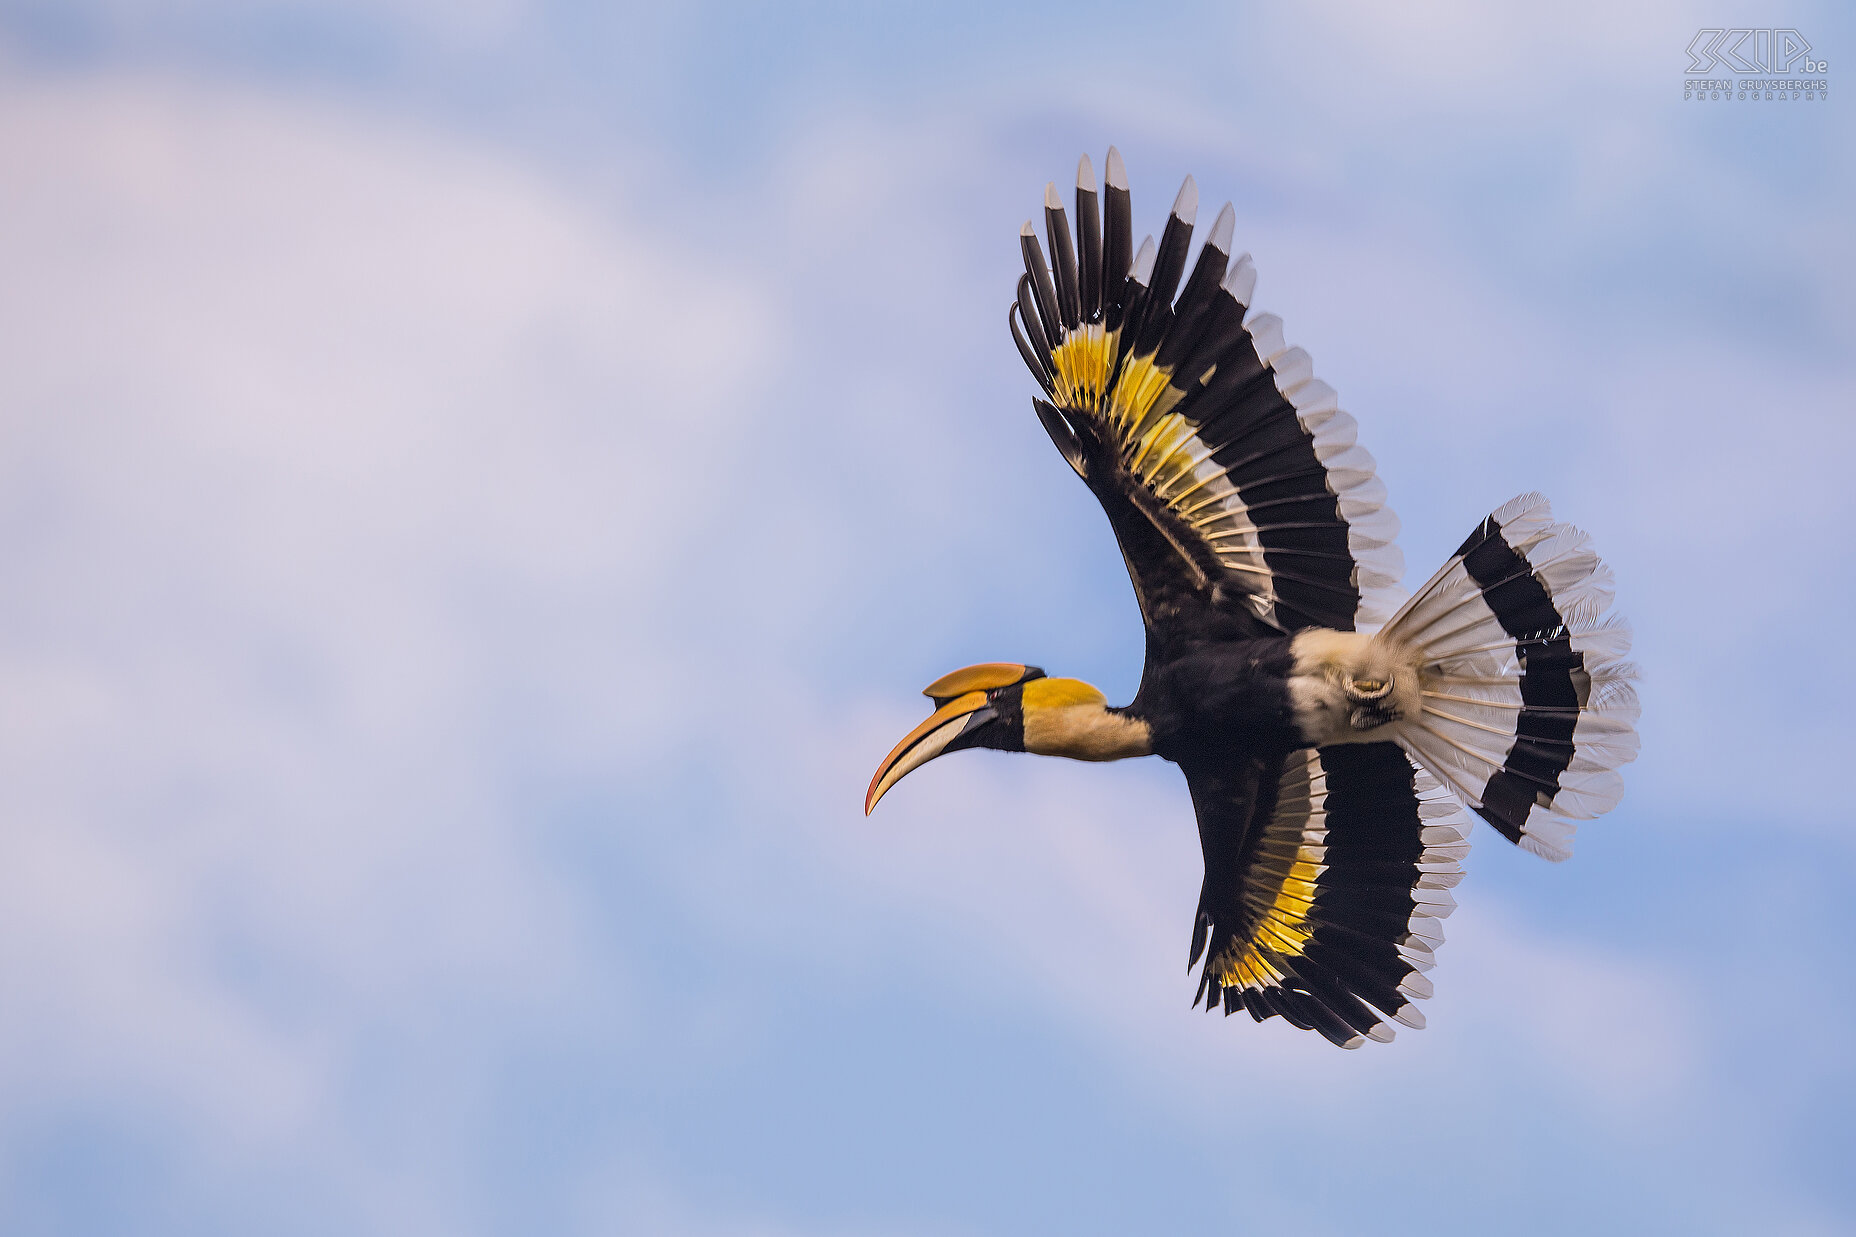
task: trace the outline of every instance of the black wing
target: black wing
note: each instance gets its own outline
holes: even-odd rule
[[[1199,994],[1207,1009],[1248,1010],[1258,1022],[1276,1014],[1345,1048],[1393,1038],[1389,1019],[1419,1028],[1424,1022],[1410,1001],[1432,994],[1426,972],[1442,939],[1441,919],[1455,907],[1447,890],[1459,881],[1469,825],[1461,805],[1392,743],[1295,750],[1285,756],[1253,757],[1216,769],[1186,767],[1206,864],[1189,965],[1205,955]]]
[[[1020,234],[1027,268],[1010,322],[1022,356],[1051,399],[1037,401],[1038,415],[1064,455],[1102,501],[1121,544],[1152,641],[1212,623],[1228,636],[1287,634],[1312,625],[1346,630],[1382,623],[1396,607],[1403,559],[1393,543],[1398,529],[1369,454],[1355,443],[1355,421],[1337,406],[1334,390],[1315,378],[1306,352],[1284,346],[1280,321],[1268,314],[1245,319],[1256,274],[1247,254],[1229,262],[1234,214],[1225,206],[1176,300],[1196,215],[1197,191],[1188,177],[1156,248],[1150,238],[1132,254],[1129,195],[1119,156],[1110,148],[1103,224],[1087,158],[1078,170],[1076,244],[1053,186],[1047,190],[1045,215],[1053,262],[1048,267],[1031,223]]]

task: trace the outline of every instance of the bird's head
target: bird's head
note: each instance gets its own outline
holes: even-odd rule
[[[903,738],[878,767],[866,794],[866,815],[898,780],[939,755],[969,748],[986,748],[1107,761],[1152,752],[1147,724],[1109,710],[1104,693],[1082,680],[1046,677],[1042,668],[1013,663],[988,663],[960,669],[940,678],[923,690],[937,708]]]

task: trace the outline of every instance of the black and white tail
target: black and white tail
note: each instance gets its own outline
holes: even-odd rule
[[[1605,615],[1613,596],[1612,573],[1600,562],[1584,532],[1553,520],[1547,500],[1537,493],[1515,498],[1486,518],[1449,561],[1397,612],[1380,633],[1418,654],[1422,710],[1398,723],[1396,738],[1408,753],[1512,841],[1553,861],[1569,857],[1574,821],[1598,817],[1617,803],[1623,791],[1619,768],[1638,754],[1636,667],[1627,661],[1631,630],[1621,618]]]

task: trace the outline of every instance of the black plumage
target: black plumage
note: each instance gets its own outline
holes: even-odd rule
[[[1080,313],[1083,321],[1092,322],[1100,318],[1102,310],[1102,239],[1097,195],[1091,166],[1086,155],[1079,160],[1076,191],[1079,285],[1081,298]]]
[[[1058,296],[1051,272],[1046,263],[1033,226],[1028,221],[1021,230],[1021,248],[1037,311],[1037,316],[1044,336],[1049,340],[1060,339],[1064,333],[1058,307]]]
[[[1122,323],[1125,285],[1133,262],[1131,197],[1119,154],[1112,147],[1105,163],[1104,194],[1104,226],[1101,275],[1104,303],[1104,324],[1109,331],[1115,331]]]
[[[1249,312],[1256,268],[1231,245],[1236,215],[1226,204],[1189,268],[1198,189],[1188,176],[1160,235],[1134,249],[1126,169],[1111,147],[1099,197],[1087,158],[1078,163],[1075,238],[1053,184],[1044,195],[1049,265],[1032,223],[1020,229],[1024,267],[1008,317],[1017,350],[1045,393],[1033,406],[1052,443],[1097,497],[1120,547],[1144,622],[1146,663],[1135,700],[1113,710],[1093,687],[1004,662],[969,668],[937,681],[934,714],[899,744],[871,781],[866,810],[902,775],[944,751],[990,747],[1096,760],[1155,753],[1182,768],[1197,818],[1206,869],[1189,945],[1203,1007],[1284,1020],[1346,1046],[1391,1038],[1391,1023],[1424,1024],[1411,1002],[1424,996],[1467,846],[1467,803],[1524,848],[1563,858],[1571,819],[1595,816],[1617,800],[1616,768],[1636,753],[1627,630],[1605,617],[1610,580],[1578,531],[1552,522],[1544,500],[1526,495],[1492,514],[1413,599],[1403,600],[1395,520],[1353,423],[1273,316]]]

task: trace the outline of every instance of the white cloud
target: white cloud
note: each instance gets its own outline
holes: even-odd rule
[[[512,36],[531,20],[536,6],[526,0],[462,0],[444,5],[427,0],[387,0],[371,4],[356,0],[261,0],[254,4],[234,4],[221,0],[166,0],[158,5],[139,0],[87,0],[77,7],[85,24],[106,31],[114,41],[157,45],[181,35],[240,23],[260,27],[269,24],[299,34],[306,28],[369,28],[421,39],[449,50],[482,50]]]
[[[13,83],[0,96],[2,335],[0,463],[11,606],[5,621],[5,833],[0,966],[12,1013],[0,1029],[4,1141],[25,1139],[64,1104],[155,1105],[208,1147],[315,1145],[331,1171],[384,1211],[454,1233],[470,1226],[454,1211],[342,1151],[359,1133],[338,1099],[383,1043],[443,1043],[454,1019],[486,1020],[486,1029],[429,1054],[404,1080],[436,1111],[484,1105],[445,1063],[480,1055],[508,1027],[574,1010],[575,1023],[624,1034],[623,958],[611,958],[510,804],[509,750],[544,749],[554,768],[648,760],[653,736],[640,696],[669,716],[681,648],[656,654],[652,592],[706,513],[671,517],[687,485],[727,466],[731,400],[763,346],[749,339],[719,351],[688,323],[754,318],[750,291],[694,256],[676,255],[497,159],[326,108],[150,81]]]
[[[1189,808],[1172,770],[957,758],[915,776],[866,824],[855,807],[870,765],[914,717],[837,673],[835,640],[869,622],[895,643],[966,640],[974,609],[1011,610],[1016,633],[1112,624],[1067,553],[1114,553],[1061,469],[1015,395],[974,395],[985,384],[1019,380],[968,214],[1036,196],[986,188],[1018,167],[971,114],[907,125],[849,122],[800,145],[757,219],[707,245],[645,233],[503,159],[361,115],[239,91],[102,81],[13,85],[1,98],[1,324],[10,358],[0,377],[0,534],[16,597],[0,628],[11,694],[0,700],[0,801],[15,862],[0,878],[0,980],[32,1015],[0,1029],[1,1091],[0,1140],[30,1138],[43,1114],[88,1086],[167,1108],[207,1147],[309,1145],[369,1213],[433,1231],[468,1231],[469,1140],[499,1116],[487,1077],[510,1025],[560,1024],[616,1050],[648,1042],[663,1073],[700,1072],[767,1029],[754,1006],[640,1011],[630,974],[657,945],[605,939],[571,874],[514,805],[525,782],[712,798],[700,846],[669,836],[650,882],[755,962],[821,986],[902,967],[970,1013],[1036,1007],[1148,1103],[1192,1120],[1202,1095],[1323,1115],[1399,1110],[1415,1069],[1462,1095],[1520,1061],[1539,1069],[1503,1094],[1559,1087],[1579,1117],[1628,1133],[1670,1097],[1697,1092],[1707,1049],[1686,996],[1654,958],[1577,946],[1489,909],[1454,919],[1429,1029],[1378,1053],[1340,1054],[1301,1032],[1190,1013],[1184,956],[1199,867]],[[1581,334],[1426,239],[1407,253],[1266,219],[1268,304],[1290,315],[1297,281],[1329,284],[1362,308],[1309,319],[1300,339],[1426,404],[1432,442],[1472,434],[1488,394],[1525,395],[1527,357],[1578,355]],[[707,1202],[635,1165],[581,1203],[589,1226],[651,1217],[667,1232],[781,1232],[798,1224]],[[1687,360],[1657,354],[1616,382],[1626,396],[1576,417],[1595,436]],[[407,1076],[383,1131],[349,1092],[383,1054]],[[1687,481],[1677,474],[1616,501],[1643,528]],[[1689,442],[1688,472],[1723,466],[1736,447]],[[1514,456],[1511,439],[1457,449],[1477,468]],[[1395,431],[1341,386],[1376,446]],[[1022,519],[1037,563],[996,536]],[[1707,562],[1706,536],[1670,549],[1671,561]],[[701,786],[667,785],[679,759],[701,764]],[[1640,422],[1663,436],[1679,409]],[[1134,629],[1103,637],[1132,656]],[[728,211],[691,206],[704,228]]]

